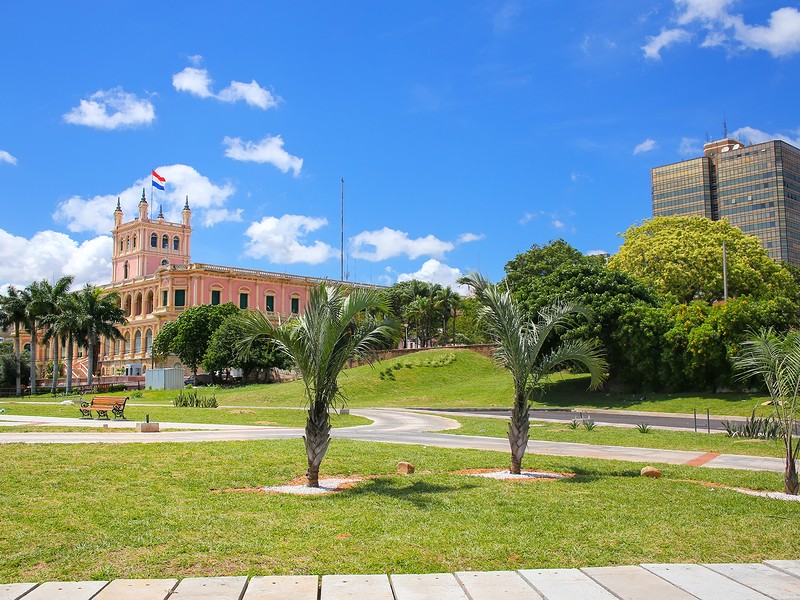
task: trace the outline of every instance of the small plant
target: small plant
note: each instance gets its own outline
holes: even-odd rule
[[[143,392],[139,390],[135,390],[137,391],[132,392],[131,397],[134,398],[142,398],[143,396]]]
[[[180,390],[177,397],[173,401],[173,406],[178,407],[205,408],[217,408],[218,404],[216,400],[215,394],[208,396],[200,396],[196,390],[191,390],[184,392],[184,390]]]
[[[580,423],[577,419],[573,419],[569,424],[568,422],[568,427],[572,430],[577,430],[580,424]]]
[[[596,426],[595,422],[591,419],[587,419],[583,421],[583,425],[586,430],[588,431],[592,431]]]
[[[643,422],[636,425],[637,429],[640,433],[646,434],[650,432],[651,431],[651,427],[646,423]]]
[[[782,426],[780,420],[773,415],[766,417],[757,417],[756,414],[757,407],[754,407],[751,415],[745,422],[732,422],[727,420],[722,422],[723,427],[729,437],[738,437],[752,439],[778,439],[782,437]]]

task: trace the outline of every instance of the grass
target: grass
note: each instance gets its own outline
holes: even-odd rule
[[[641,465],[608,461],[528,455],[525,466],[578,474],[574,479],[531,483],[494,481],[454,474],[462,468],[506,468],[507,454],[356,442],[336,439],[323,464],[323,475],[354,474],[377,476],[347,491],[318,498],[223,491],[283,483],[305,472],[305,456],[301,440],[191,444],[65,445],[4,445],[4,471],[0,483],[2,519],[0,542],[0,582],[216,575],[430,572],[632,564],[643,562],[741,562],[797,558],[800,547],[795,528],[800,519],[800,504],[747,496],[686,481],[692,479],[760,489],[781,490],[782,475],[661,465],[665,477],[657,481],[637,476]],[[419,470],[412,476],[393,475],[398,460],[411,461]]]
[[[347,370],[341,376],[341,387],[350,407],[430,407],[441,408],[464,407],[510,407],[513,391],[511,379],[507,372],[495,365],[491,359],[468,350],[430,350]],[[696,409],[701,415],[708,409],[716,415],[750,416],[754,406],[767,399],[761,394],[726,393],[685,395],[660,393],[631,394],[606,391],[588,392],[588,376],[562,374],[554,377],[540,401],[534,403],[534,407],[552,407],[638,410],[643,411],[691,413]],[[220,405],[246,407],[303,407],[304,403],[302,381],[281,384],[257,385],[236,388],[207,390],[215,394]],[[140,398],[131,398],[130,402],[162,404],[170,403],[176,392],[145,390]],[[43,395],[36,398],[52,401],[52,396]],[[769,414],[769,408],[761,408],[760,414]]]
[[[552,423],[531,421],[530,439],[535,440],[633,447],[683,450],[784,458],[784,452],[782,440],[754,440],[729,437],[723,434],[712,434],[654,429],[645,434],[640,433],[636,428],[626,428],[598,425],[589,432],[582,426],[571,430],[566,423]],[[461,435],[471,435],[503,438],[507,437],[509,419],[470,417],[447,415],[463,425],[460,429],[445,430],[441,433]]]
[[[135,405],[127,404],[125,410],[126,420],[135,422],[144,421],[148,414],[150,421],[158,422],[223,424],[263,426],[304,427],[306,423],[306,411],[287,408],[239,408],[223,407],[214,409],[206,408],[194,408],[159,405]],[[6,402],[1,405],[7,415],[66,417],[79,418],[80,414],[76,405],[67,406],[49,403],[26,403]],[[356,415],[331,413],[332,427],[345,427],[369,424],[370,420]],[[0,428],[0,432],[6,429],[18,430],[14,427]]]

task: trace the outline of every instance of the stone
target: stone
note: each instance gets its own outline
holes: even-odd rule
[[[397,465],[397,470],[398,474],[411,474],[415,472],[415,468],[413,464],[406,462],[401,461]]]
[[[662,475],[661,471],[655,467],[649,466],[645,466],[640,473],[641,476],[646,477],[657,479],[661,477]]]
[[[137,432],[146,433],[159,432],[159,422],[143,422],[141,423],[137,423],[136,428]]]

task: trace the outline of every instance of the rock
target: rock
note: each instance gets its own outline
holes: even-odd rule
[[[646,466],[641,470],[640,475],[644,477],[648,477],[656,479],[661,478],[662,474],[660,470],[654,467],[650,466]]]
[[[159,423],[155,422],[144,422],[142,423],[137,423],[136,428],[137,432],[144,433],[148,433],[159,432]]]
[[[397,465],[397,474],[410,474],[414,473],[415,469],[414,465],[410,463],[406,462],[399,462]]]

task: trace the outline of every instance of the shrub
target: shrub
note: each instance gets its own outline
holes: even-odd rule
[[[184,391],[180,390],[177,397],[173,398],[173,406],[178,407],[207,408],[215,408],[219,405],[216,400],[215,393],[209,396],[203,395],[202,396],[195,390]]]

